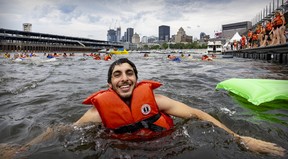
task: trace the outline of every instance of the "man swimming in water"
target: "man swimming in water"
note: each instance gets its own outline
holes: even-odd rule
[[[126,58],[121,58],[112,63],[108,72],[108,80],[109,89],[95,93],[84,100],[84,104],[94,104],[79,120],[74,123],[75,126],[80,126],[91,122],[96,123],[101,123],[114,134],[121,139],[135,139],[135,135],[137,139],[146,138],[173,128],[173,122],[169,115],[186,119],[193,118],[210,122],[228,132],[239,144],[243,145],[249,150],[254,152],[265,153],[282,156],[285,155],[286,150],[273,143],[268,142],[245,136],[240,136],[228,128],[210,115],[198,109],[193,108],[181,102],[169,98],[163,95],[153,93],[153,89],[155,89],[161,85],[160,83],[151,81],[145,81],[137,83],[138,77],[138,72],[135,65]],[[25,149],[32,145],[48,139],[53,135],[53,131],[51,128],[23,147]]]
[[[233,136],[238,143],[244,144],[247,149],[254,152],[266,153],[270,153],[275,155],[279,155],[283,156],[286,150],[281,147],[277,146],[276,144],[267,142],[249,137],[239,135],[234,132],[228,128],[220,122],[208,114],[198,109],[193,108],[185,104],[175,100],[169,98],[163,95],[157,94],[153,95],[158,109],[154,109],[154,105],[150,108],[139,106],[133,102],[135,95],[138,101],[138,95],[134,90],[141,86],[137,85],[138,73],[136,66],[132,62],[125,58],[123,58],[118,60],[111,64],[108,73],[108,83],[110,91],[117,94],[120,98],[126,105],[127,109],[129,106],[131,113],[142,112],[137,114],[140,116],[144,116],[137,121],[131,121],[131,123],[124,123],[127,125],[118,125],[114,127],[115,123],[105,120],[107,119],[106,114],[107,112],[111,113],[111,111],[107,111],[104,107],[106,103],[102,101],[101,93],[103,94],[105,92],[98,92],[98,94],[94,94],[87,98],[84,102],[84,104],[93,104],[94,106],[87,111],[74,125],[81,125],[85,123],[92,122],[103,122],[105,126],[112,130],[116,130],[116,134],[119,129],[127,129],[131,128],[134,132],[141,131],[141,129],[149,129],[152,131],[158,131],[159,129],[153,130],[152,124],[163,128],[165,128],[161,130],[167,130],[169,123],[169,119],[165,119],[159,122],[163,124],[156,124],[161,117],[165,116],[160,113],[168,114],[173,116],[187,119],[190,118],[194,118],[211,122],[215,125],[223,129]],[[148,120],[157,114],[161,114],[160,115],[159,119],[152,122],[145,123],[145,120]],[[145,118],[145,111],[151,109],[150,113],[151,112],[157,110],[153,115],[146,114],[146,115],[150,117]],[[144,125],[137,127],[138,126],[132,127],[139,123],[143,122],[144,120]],[[132,130],[122,130],[124,131],[131,132]],[[97,110],[98,107],[101,110]],[[139,110],[133,110],[134,108]],[[156,86],[150,86],[153,87],[158,87]],[[112,112],[112,114],[116,112]]]

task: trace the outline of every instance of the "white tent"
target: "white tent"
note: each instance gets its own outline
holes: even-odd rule
[[[237,31],[232,38],[231,37],[230,42],[234,42],[234,40],[239,41],[240,41],[241,37]]]

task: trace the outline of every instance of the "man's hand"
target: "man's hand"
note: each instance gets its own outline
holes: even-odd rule
[[[256,139],[251,137],[241,136],[240,135],[239,141],[241,145],[245,146],[245,148],[253,152],[263,153],[270,154],[274,155],[283,156],[285,155],[286,151],[285,149],[273,143],[268,142]]]
[[[23,146],[22,148],[20,145],[13,145],[5,144],[1,143],[0,146],[0,158],[10,159],[14,158],[17,154],[18,153],[27,151],[27,147]]]

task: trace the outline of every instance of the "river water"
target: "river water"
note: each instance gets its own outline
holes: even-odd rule
[[[90,124],[80,128],[74,128],[70,125],[77,120],[90,108],[81,104],[84,99],[95,91],[107,88],[107,73],[109,65],[116,59],[123,57],[127,57],[137,65],[139,80],[147,79],[162,82],[163,86],[154,91],[180,101],[192,107],[200,109],[212,115],[238,134],[276,143],[288,150],[288,112],[287,101],[278,101],[266,103],[256,107],[240,97],[223,90],[215,91],[215,87],[218,83],[227,79],[234,78],[288,79],[288,70],[286,66],[266,62],[240,58],[224,58],[218,57],[212,61],[200,61],[200,55],[192,54],[194,59],[183,59],[180,63],[167,60],[167,54],[150,54],[150,58],[144,58],[143,54],[135,53],[127,55],[114,55],[111,61],[94,60],[90,57],[83,57],[80,53],[73,57],[61,58],[51,62],[44,61],[41,57],[36,60],[28,60],[21,62],[14,62],[10,59],[0,59],[0,85],[0,143],[11,145],[22,145],[40,134],[49,127],[53,128],[55,135],[48,140],[32,146],[28,151],[18,154],[16,158],[69,158],[102,158],[194,158],[278,158],[278,157],[255,153],[244,150],[224,131],[208,122],[191,119],[185,120],[174,117],[175,129],[168,135],[148,141],[129,142],[110,138],[101,126]],[[63,131],[60,126],[69,128]]]

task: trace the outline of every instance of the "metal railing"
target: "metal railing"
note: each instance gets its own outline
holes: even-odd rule
[[[285,0],[273,0],[273,1],[268,4],[270,5],[266,5],[266,7],[258,13],[257,13],[255,17],[251,20],[253,28],[258,24],[270,19],[273,17],[275,12],[278,11],[282,11],[282,13],[285,13],[287,11],[286,9],[288,5],[288,0],[284,1]]]

